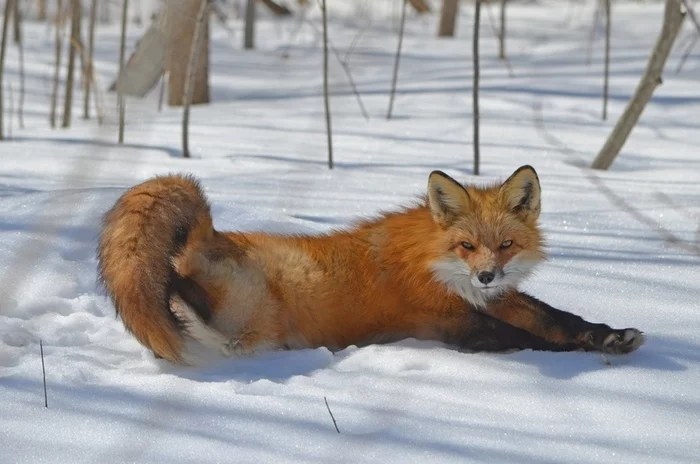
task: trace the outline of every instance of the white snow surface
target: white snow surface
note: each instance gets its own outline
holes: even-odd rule
[[[157,90],[143,101],[127,100],[126,144],[116,145],[115,96],[105,93],[105,126],[81,119],[82,92],[76,92],[73,129],[48,129],[48,106],[52,68],[52,31],[42,24],[25,24],[27,89],[23,130],[14,116],[11,139],[0,146],[0,463],[184,462],[583,462],[697,462],[700,458],[700,128],[700,56],[695,49],[680,73],[674,72],[682,51],[680,44],[695,33],[688,21],[668,64],[665,77],[612,169],[604,173],[587,169],[634,90],[661,22],[663,2],[614,4],[610,117],[601,121],[602,45],[600,30],[589,67],[584,54],[595,2],[519,2],[509,6],[508,54],[515,76],[497,59],[497,46],[486,5],[482,25],[481,137],[482,176],[472,176],[471,7],[464,5],[456,40],[435,39],[437,13],[425,18],[409,14],[393,119],[385,118],[396,41],[396,2],[330,1],[330,36],[342,58],[360,30],[364,31],[347,61],[371,118],[363,119],[342,68],[331,54],[331,76],[335,169],[327,170],[318,9],[295,36],[298,19],[274,19],[261,10],[255,52],[240,49],[242,23],[212,24],[212,104],[192,108],[191,144],[194,159],[180,158],[180,108],[157,109]],[[546,233],[550,258],[523,288],[556,307],[620,328],[636,327],[646,332],[647,344],[630,356],[605,358],[593,353],[463,354],[439,343],[411,340],[380,346],[274,352],[186,368],[158,361],[126,331],[96,280],[95,248],[101,217],[126,188],[156,174],[185,171],[199,176],[212,201],[217,229],[323,232],[410,202],[424,191],[430,170],[441,169],[467,183],[502,180],[523,163],[537,168],[543,189],[542,225]],[[103,89],[115,77],[119,26],[100,24],[98,30],[96,67]],[[6,77],[18,95],[17,51],[9,44]],[[44,408],[40,339],[44,350],[48,407]],[[130,25],[130,47],[144,30]],[[325,398],[341,432],[336,433]]]

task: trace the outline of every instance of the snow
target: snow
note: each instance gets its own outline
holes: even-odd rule
[[[592,65],[585,66],[585,48],[594,5],[554,1],[510,5],[508,50],[515,77],[497,59],[497,44],[485,13],[483,21],[481,109],[482,177],[471,176],[471,9],[463,8],[456,41],[435,39],[437,15],[409,18],[393,120],[385,120],[396,35],[391,2],[331,2],[331,38],[342,57],[360,28],[366,28],[348,62],[371,118],[364,121],[341,67],[331,57],[331,82],[336,169],[326,169],[319,36],[308,24],[291,40],[297,21],[272,19],[261,10],[256,51],[241,51],[241,23],[212,27],[212,105],[193,107],[190,145],[195,159],[180,158],[180,110],[157,111],[157,91],[143,101],[129,100],[125,145],[116,145],[114,96],[106,94],[105,126],[80,119],[81,93],[76,94],[73,129],[49,130],[47,111],[52,69],[52,33],[45,25],[26,23],[27,91],[24,130],[14,117],[12,138],[0,147],[0,463],[171,462],[696,462],[700,453],[700,259],[697,252],[700,221],[699,93],[700,59],[694,52],[680,73],[674,74],[681,47],[671,55],[663,81],[617,161],[607,173],[581,167],[591,162],[635,88],[660,25],[662,3],[615,2],[609,120],[601,122],[602,42],[596,41]],[[636,326],[647,333],[647,344],[630,356],[605,358],[593,353],[461,354],[439,343],[411,341],[331,352],[325,349],[264,353],[251,358],[222,360],[197,368],[178,367],[155,359],[125,331],[108,299],[96,285],[95,247],[101,216],[126,188],[155,174],[186,170],[199,176],[213,203],[217,229],[323,232],[407,203],[424,191],[430,170],[439,168],[464,181],[485,182],[503,179],[523,163],[537,168],[543,188],[543,224],[551,257],[523,287],[552,305],[619,328]],[[103,88],[114,78],[119,27],[99,25],[96,68]],[[17,50],[8,48],[7,79],[18,89]],[[49,409],[44,408],[39,340],[43,341]],[[130,46],[144,29],[130,26]],[[688,23],[678,42],[694,32]],[[341,431],[336,432],[324,398]]]

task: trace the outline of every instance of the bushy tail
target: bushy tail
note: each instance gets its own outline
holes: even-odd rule
[[[184,333],[182,325],[170,310],[171,295],[178,292],[187,302],[199,301],[201,307],[207,297],[196,283],[177,274],[173,266],[173,260],[184,248],[212,238],[214,234],[209,205],[198,182],[193,177],[174,175],[154,178],[132,188],[122,195],[111,210],[105,215],[98,248],[99,275],[127,329],[143,344],[152,350],[156,355],[173,362],[184,363]]]

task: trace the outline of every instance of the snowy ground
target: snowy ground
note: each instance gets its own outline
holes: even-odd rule
[[[196,159],[180,159],[180,110],[156,111],[157,96],[129,103],[125,146],[116,146],[114,99],[107,94],[107,125],[81,120],[77,93],[74,129],[51,131],[47,126],[52,34],[45,25],[27,24],[27,97],[23,131],[14,126],[11,140],[0,144],[0,462],[466,462],[697,462],[700,452],[700,262],[696,248],[700,218],[700,51],[695,52],[677,76],[678,49],[671,57],[665,79],[611,171],[596,173],[580,167],[591,162],[634,88],[661,23],[662,4],[615,3],[610,121],[601,122],[601,42],[597,41],[592,65],[584,64],[593,1],[570,12],[567,1],[510,7],[508,49],[515,77],[495,58],[497,45],[484,12],[482,54],[482,177],[478,181],[502,179],[523,163],[533,164],[540,174],[544,199],[543,222],[551,258],[524,287],[552,305],[619,327],[635,326],[647,332],[648,343],[631,356],[610,358],[610,367],[597,354],[571,353],[461,354],[436,343],[410,341],[331,353],[325,349],[267,354],[188,370],[156,361],[124,330],[108,300],[95,285],[95,242],[101,216],[125,188],[155,174],[184,170],[200,176],[213,201],[217,228],[323,231],[404,203],[423,191],[430,170],[439,168],[465,181],[477,181],[471,174],[471,11],[462,11],[458,40],[435,40],[436,18],[409,18],[394,119],[384,120],[396,39],[389,3],[361,11],[362,2],[333,2],[331,37],[342,57],[359,29],[366,28],[348,62],[372,119],[363,120],[341,67],[333,61],[331,78],[336,170],[327,171],[320,73],[321,51],[317,30],[306,25],[288,49],[297,21],[260,18],[257,52],[241,51],[240,23],[213,27],[213,104],[192,109],[191,143]],[[103,87],[114,76],[118,38],[116,25],[98,30],[97,67]],[[39,340],[44,344],[49,409],[44,409]],[[17,58],[13,46],[8,53],[8,78],[17,93]],[[323,399],[327,398],[341,433],[336,433]],[[142,32],[132,27],[129,44]],[[680,40],[693,32],[689,23]]]

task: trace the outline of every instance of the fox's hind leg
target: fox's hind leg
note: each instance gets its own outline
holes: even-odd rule
[[[226,335],[205,322],[194,308],[177,294],[170,297],[170,309],[182,327],[185,333],[198,342],[205,346],[218,352],[225,357],[234,357],[250,355],[256,352],[271,349],[276,346],[270,341],[261,335],[260,331],[252,329],[257,321],[253,319],[249,325],[241,328],[238,332],[232,335]]]
[[[605,324],[588,322],[579,316],[554,308],[539,300],[524,293],[518,292],[512,292],[493,302],[489,303],[486,310],[488,314],[509,324],[523,329],[554,343],[567,345],[574,344],[580,349],[588,351],[598,351],[613,354],[624,354],[637,350],[644,342],[644,336],[642,332],[634,328],[614,329]]]

